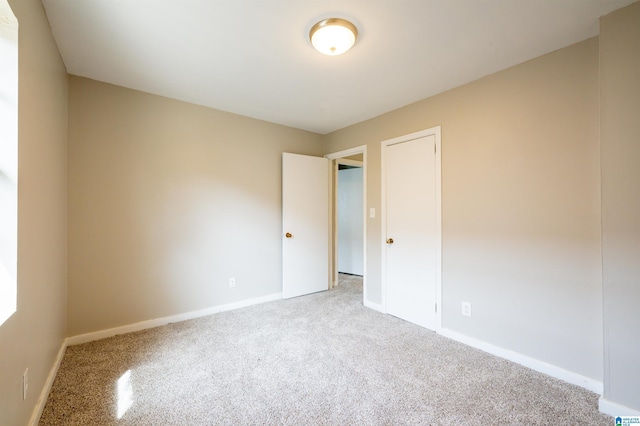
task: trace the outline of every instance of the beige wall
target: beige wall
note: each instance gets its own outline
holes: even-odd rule
[[[68,332],[70,336],[274,294],[281,292],[281,155],[283,151],[319,155],[323,153],[320,135],[281,126],[77,77],[70,77],[69,102],[69,245]],[[229,288],[229,277],[236,277],[236,288]]]
[[[19,200],[17,312],[0,327],[0,425],[27,425],[65,335],[67,255],[66,251],[67,229],[67,81],[66,72],[57,50],[41,3],[37,0],[8,0],[19,22]],[[22,372],[29,367],[29,394],[26,401],[22,401]]]
[[[598,381],[602,381],[602,338],[598,97],[598,40],[590,39],[455,89],[328,135],[325,139],[325,153],[334,152],[363,144],[368,146],[368,206],[380,210],[380,144],[383,140],[435,126],[442,125],[442,202],[443,248],[442,257],[443,327],[563,368]],[[380,267],[381,225],[378,216],[368,220],[368,299],[375,303],[382,303]],[[473,318],[460,316],[462,300],[472,302]]]
[[[640,2],[601,18],[600,56],[601,60],[602,201],[603,272],[605,335],[604,341],[605,355],[605,367],[604,399],[608,401],[640,411],[640,290],[640,71]]]

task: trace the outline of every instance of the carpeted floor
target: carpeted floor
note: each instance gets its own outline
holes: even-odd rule
[[[288,300],[277,301],[67,348],[62,364],[40,421],[40,425],[441,425],[611,425],[614,419],[598,412],[597,395],[448,339],[396,318],[378,313],[362,306],[362,284],[360,278],[343,276],[342,284],[334,290]]]

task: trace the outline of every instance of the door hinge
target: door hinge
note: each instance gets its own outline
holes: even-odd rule
[[[434,155],[436,152],[437,147],[435,143],[434,144]]]
[[[438,306],[436,302],[435,307],[435,313],[439,312],[438,311]]]

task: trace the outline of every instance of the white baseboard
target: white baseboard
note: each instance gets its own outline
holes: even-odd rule
[[[620,416],[623,417],[640,417],[640,411],[625,406],[605,399],[602,395],[599,400],[599,411],[606,414],[616,417]]]
[[[63,358],[67,345],[66,338],[62,343],[52,367],[48,375],[33,412],[29,424],[31,426],[37,426],[41,417],[53,384]]]
[[[441,328],[438,333],[444,336],[481,350],[524,366],[547,375],[584,388],[600,395],[603,393],[603,383],[599,381],[581,375],[561,368],[557,366],[541,361],[510,350],[508,350],[445,328]]]
[[[220,305],[204,309],[166,317],[143,321],[136,323],[70,337],[67,340],[67,345],[71,346],[101,339],[113,336],[147,329],[165,325],[171,323],[179,322],[223,312],[263,303],[282,299],[282,292],[253,299],[249,299],[224,305]]]
[[[364,303],[364,306],[382,313],[386,313],[382,305],[380,304],[374,303],[369,301],[365,299],[363,305]]]

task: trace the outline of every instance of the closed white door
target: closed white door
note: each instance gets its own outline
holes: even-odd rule
[[[325,290],[329,288],[329,175],[330,167],[329,160],[325,158],[283,153],[282,205],[283,213],[282,221],[283,243],[283,298],[290,298]]]
[[[420,138],[384,146],[384,168],[386,235],[385,240],[385,266],[386,308],[388,313],[432,330],[436,329],[436,269],[438,242],[436,231],[436,193],[435,136],[430,135]]]

